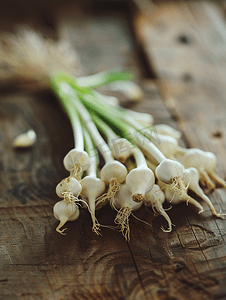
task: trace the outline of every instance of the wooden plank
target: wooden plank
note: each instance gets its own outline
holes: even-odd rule
[[[159,79],[159,85],[168,107],[172,109],[178,120],[184,135],[190,147],[195,147],[214,152],[218,156],[217,172],[224,177],[226,168],[225,159],[226,146],[225,127],[225,110],[226,106],[225,95],[225,84],[223,79],[225,75],[225,26],[220,7],[212,2],[203,1],[199,2],[191,1],[187,2],[161,1],[152,9],[134,16],[134,26],[138,42],[142,45],[150,63],[154,68]],[[226,221],[209,218],[205,213],[198,223],[189,214],[188,221],[194,235],[191,239],[192,244],[196,242],[204,256],[197,256],[197,252],[189,254],[195,266],[198,274],[212,274],[208,271],[215,270],[218,274],[222,281],[225,271],[220,268],[224,265],[225,257],[224,225]],[[219,189],[210,196],[211,200],[220,208],[225,208],[225,190]],[[185,233],[191,234],[190,230],[179,229],[179,234],[183,247],[190,249],[189,240]],[[226,293],[222,284],[216,294]],[[193,223],[199,230],[193,228]],[[205,262],[206,268],[202,269]]]
[[[55,99],[48,94],[42,96],[42,99],[38,96],[26,94],[17,94],[13,95],[5,95],[1,101],[0,113],[1,117],[1,144],[0,148],[1,162],[1,182],[0,207],[20,206],[25,204],[32,205],[45,205],[51,203],[51,198],[55,197],[54,186],[60,179],[62,175],[67,173],[63,170],[61,159],[57,155],[65,155],[67,150],[67,145],[73,145],[61,133],[64,129],[67,133],[71,133],[71,128],[64,115],[60,111]],[[38,137],[37,144],[31,149],[20,150],[12,148],[12,143],[15,137],[24,132],[30,129],[34,129]],[[62,142],[58,139],[62,135]],[[55,149],[53,153],[51,149]]]
[[[157,227],[153,229],[154,233],[158,235],[162,241],[162,248],[156,243],[156,239],[150,234],[150,228],[149,230],[141,223],[136,224],[138,231],[133,233],[132,239],[129,247],[131,250],[131,254],[141,279],[141,283],[147,292],[149,294],[153,297],[159,297],[162,293],[166,297],[172,294],[176,296],[178,292],[177,288],[180,281],[180,275],[174,287],[172,286],[164,278],[169,277],[169,269],[166,268],[164,275],[163,271],[163,267],[159,267],[158,263],[159,261],[164,262],[163,265],[168,264],[173,265],[172,260],[177,257],[179,260],[186,261],[185,265],[189,270],[189,274],[196,278],[197,282],[205,289],[205,280],[207,280],[206,275],[202,275],[202,280],[199,281],[200,275],[192,265],[200,261],[206,264],[205,271],[210,269],[205,255],[199,245],[199,243],[204,242],[209,238],[198,238],[198,235],[204,236],[203,230],[194,228],[194,230],[188,221],[184,221],[183,217],[179,221],[177,216],[176,221],[178,230],[174,231],[174,236],[167,237],[159,231],[159,224],[153,224]],[[71,21],[75,24],[76,17],[69,18],[67,13],[67,19],[62,22],[70,40],[73,40],[73,36],[70,32],[70,27],[73,28]],[[188,235],[180,236],[178,232],[184,233],[185,227],[192,240],[196,247],[195,248],[197,252],[195,259],[194,257],[193,250],[185,251],[184,248],[188,248]],[[102,36],[98,36],[97,40],[105,47],[105,43],[109,43]],[[204,299],[208,299],[209,295],[198,293],[197,297]],[[153,286],[149,283],[154,281],[155,274],[159,274],[159,277]],[[150,218],[147,214],[143,212],[142,216],[144,220],[150,220]],[[186,299],[187,295],[180,291],[180,299]],[[144,101],[145,105],[149,107],[154,104],[150,101]],[[162,291],[160,282],[164,282],[163,286],[169,288],[163,291]],[[159,98],[157,102],[160,108],[162,108],[162,103]],[[217,287],[217,284],[213,284],[212,290],[216,291]],[[197,217],[194,217],[195,225],[199,222]],[[192,289],[191,292],[194,298],[194,289]],[[118,34],[122,31],[118,29],[116,31]],[[84,36],[91,36],[83,32]],[[167,238],[167,243],[162,240]],[[170,254],[168,257],[167,252],[168,250]],[[141,239],[142,234],[145,238]],[[186,281],[185,286],[189,283]],[[165,110],[161,109],[161,113]],[[173,247],[176,243],[177,247]],[[149,272],[150,268],[153,272]],[[144,227],[146,231],[144,234]],[[156,244],[156,247],[152,246]],[[172,217],[174,219],[173,214]]]
[[[106,69],[107,68],[128,68],[139,75],[139,69],[134,60],[137,62],[132,41],[130,37],[129,28],[123,13],[117,12],[117,19],[115,16],[115,12],[110,10],[105,14],[100,11],[90,8],[88,16],[80,9],[72,4],[67,6],[63,6],[58,9],[58,13],[61,20],[60,26],[58,26],[58,31],[60,36],[68,39],[77,51],[80,57],[85,70],[89,73],[95,73]]]
[[[0,220],[1,249],[0,294],[3,299],[114,299],[213,299],[216,295],[220,298],[224,297],[225,274],[224,221],[214,222],[209,211],[199,217],[192,209],[182,205],[171,210],[169,214],[176,227],[171,234],[164,234],[159,227],[164,223],[163,217],[155,217],[142,208],[135,215],[154,226],[152,227],[131,218],[131,241],[127,244],[121,234],[106,228],[102,229],[102,237],[92,234],[90,217],[87,211],[82,211],[78,220],[67,224],[67,236],[61,236],[55,232],[57,222],[52,215],[52,207],[57,198],[54,191],[56,183],[66,176],[62,163],[63,157],[72,147],[72,133],[69,124],[53,98],[48,95],[16,94],[2,97],[0,104],[0,135],[1,175]],[[57,13],[59,36],[67,37],[78,51],[87,73],[92,73],[115,67],[132,68],[136,73],[139,82],[142,71],[129,30],[125,15],[118,11],[103,10],[86,12],[74,5],[60,7]],[[162,100],[161,93],[155,81],[147,80],[141,84],[146,96],[142,103],[133,105],[133,109],[152,113],[156,121],[176,125]],[[11,148],[11,143],[16,134],[33,127],[38,134],[38,141],[32,150],[18,153]],[[107,206],[96,213],[100,224],[113,224],[115,213]]]
[[[52,99],[49,94],[45,95],[22,94],[2,95],[0,104],[1,152],[1,218],[1,245],[0,298],[7,299],[130,299],[146,299],[145,292],[129,249],[121,234],[107,229],[102,229],[103,237],[96,237],[91,230],[91,222],[89,214],[83,210],[78,221],[68,224],[67,234],[66,238],[57,234],[55,230],[57,223],[52,214],[53,203],[58,200],[55,194],[55,186],[66,174],[62,164],[62,160],[67,151],[72,148],[73,138],[70,126],[65,117],[56,104],[56,99]],[[37,132],[38,140],[33,149],[18,152],[12,149],[12,140],[20,133],[31,128]],[[115,213],[108,206],[104,211],[96,213],[101,224],[107,224],[114,219]],[[125,59],[116,46],[119,57],[113,64],[111,60],[109,65],[105,65],[106,69]],[[116,21],[121,27],[124,19],[117,16]],[[103,21],[101,25],[107,25],[108,19],[102,14]],[[94,21],[86,16],[86,21],[90,28],[89,22]],[[86,40],[86,36],[80,35],[84,45]],[[96,17],[97,28],[103,32]],[[74,28],[79,30],[80,26],[78,23]],[[104,51],[105,62],[109,62]],[[166,111],[165,118],[170,119]],[[90,67],[90,72],[96,71]],[[109,34],[112,29],[109,25]],[[100,45],[98,41],[96,48]],[[88,30],[87,34],[91,36]]]

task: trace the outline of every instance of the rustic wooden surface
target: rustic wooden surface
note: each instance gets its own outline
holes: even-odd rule
[[[175,226],[171,233],[163,233],[159,226],[166,223],[162,217],[154,217],[142,208],[135,215],[152,224],[153,228],[131,218],[131,240],[128,244],[119,233],[105,228],[101,237],[92,234],[90,217],[86,211],[82,211],[79,220],[67,224],[67,236],[62,236],[55,232],[57,222],[52,215],[53,204],[58,200],[55,191],[56,184],[67,175],[62,164],[62,159],[73,144],[71,127],[58,106],[55,98],[49,93],[34,93],[22,91],[10,91],[1,94],[0,107],[0,225],[0,300],[29,299],[67,300],[74,299],[159,299],[163,300],[212,299],[226,299],[226,248],[225,244],[226,220],[215,219],[206,205],[203,215],[197,215],[193,209],[182,204],[168,212]],[[156,2],[142,12],[129,2],[110,1],[106,4],[100,1],[79,8],[72,4],[49,6],[44,19],[42,9],[33,10],[32,19],[38,27],[51,30],[55,37],[67,37],[78,52],[87,74],[115,67],[120,67],[133,70],[145,93],[143,102],[130,106],[134,109],[152,113],[157,123],[166,123],[181,129],[187,146],[213,151],[218,157],[217,172],[225,178],[226,166],[225,158],[226,148],[226,112],[225,61],[226,33],[224,18],[224,3],[202,2]],[[31,128],[36,131],[38,139],[32,150],[16,151],[12,148],[12,141],[19,133]],[[217,209],[225,212],[226,194],[224,189],[218,189],[210,196]],[[115,214],[108,206],[97,212],[97,217],[102,225],[113,221]],[[2,28],[12,29],[14,24],[5,17]],[[31,18],[26,14],[15,21],[25,20],[32,25]],[[13,13],[11,20],[16,20]]]

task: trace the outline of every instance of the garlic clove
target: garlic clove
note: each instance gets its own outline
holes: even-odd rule
[[[158,213],[164,217],[168,224],[168,229],[165,229],[162,225],[161,228],[164,233],[165,232],[171,232],[172,230],[172,223],[170,218],[163,208],[163,204],[165,200],[165,195],[158,185],[155,184],[150,192],[146,195],[146,199],[144,202],[145,206],[151,206],[155,214]]]
[[[215,185],[215,184],[225,188],[226,186],[226,182],[219,176],[214,172],[214,168],[215,168],[217,163],[217,159],[214,153],[200,150],[200,149],[193,148],[186,151],[186,153],[184,157],[184,164],[186,168],[190,167],[194,167],[199,171],[200,175],[200,182],[203,187],[207,187],[210,190],[214,190],[216,186]]]
[[[82,188],[81,196],[86,196],[84,197],[89,198],[91,197],[95,199],[95,198],[99,196],[104,192],[105,188],[105,184],[101,179],[91,176],[86,176],[80,181]]]
[[[167,159],[163,161],[156,167],[155,173],[158,179],[165,183],[171,183],[174,178],[178,178],[179,177],[183,174],[184,170],[184,169],[183,165],[178,162],[174,161],[170,159]]]
[[[122,183],[126,178],[127,174],[127,170],[125,166],[121,163],[115,160],[114,160],[104,165],[100,172],[100,178],[104,181],[106,185],[109,184],[108,191],[97,199],[97,205],[98,205],[102,202],[108,200],[106,199],[110,200],[110,204],[112,207],[114,198],[116,192],[120,190],[120,183]]]
[[[25,148],[33,146],[35,143],[37,138],[36,134],[34,130],[30,130],[25,133],[21,134],[14,139],[13,143],[13,147],[18,148]]]
[[[145,196],[153,187],[155,180],[155,178],[153,172],[149,168],[145,167],[140,167],[134,169],[130,171],[126,178],[126,183],[128,187],[132,194],[132,197],[133,201],[137,202],[141,202],[145,200]]]
[[[121,163],[117,161],[114,160],[114,161],[108,163],[104,165],[104,166],[101,170],[100,175],[101,179],[107,183],[109,183],[113,180],[115,180],[120,183],[124,181],[127,175],[127,170],[125,166]]]
[[[165,189],[165,196],[167,201],[172,204],[178,204],[182,202],[186,202],[188,206],[189,203],[193,205],[194,206],[199,209],[198,213],[200,214],[201,213],[204,211],[203,208],[200,203],[193,198],[189,196],[185,190],[182,191],[173,189],[170,186]]]
[[[131,240],[130,239],[130,235],[129,218],[132,212],[133,211],[137,210],[142,206],[142,202],[138,203],[134,202],[132,198],[132,195],[127,185],[125,184],[124,184],[116,195],[115,198],[114,205],[118,210],[114,223],[119,226],[120,230],[127,241]]]
[[[90,165],[89,160],[89,156],[86,151],[80,151],[76,149],[71,149],[64,158],[63,162],[65,169],[69,171],[73,171],[77,164],[80,168],[81,166],[81,170],[84,171],[88,169]]]
[[[76,220],[79,216],[79,210],[77,206],[73,203],[68,203],[64,200],[61,200],[54,205],[53,209],[54,217],[58,220],[60,221],[59,225],[57,226],[56,231],[63,235],[65,235],[64,230],[65,232],[66,228],[62,230],[59,229],[68,221],[72,221]]]
[[[77,197],[81,192],[82,191],[82,187],[80,183],[74,178],[70,177],[68,177],[64,179],[56,186],[56,193],[60,198],[64,198],[64,193],[69,193],[73,194],[73,196]]]
[[[115,197],[115,201],[114,203],[116,208],[119,209],[124,208],[122,207],[127,207],[131,209],[131,211],[133,211],[137,210],[142,206],[142,202],[138,203],[134,201],[133,201],[132,197],[132,193],[131,193],[129,188],[127,184],[123,184],[120,189],[116,194]]]
[[[161,189],[157,184],[154,184],[153,188],[151,190],[146,196],[146,201],[145,199],[144,204],[147,206],[151,206],[157,202],[155,201],[161,202],[159,203],[163,204],[165,200],[165,195],[163,191]]]
[[[86,198],[88,200],[84,200],[88,203],[88,209],[91,215],[92,220],[93,224],[92,231],[96,233],[98,235],[100,234],[99,229],[100,231],[100,225],[98,221],[95,216],[96,202],[96,198],[102,194],[104,192],[105,188],[105,183],[100,179],[93,176],[85,176],[81,181],[82,189],[81,196]],[[104,200],[102,203],[105,202]]]
[[[208,204],[213,214],[214,215],[221,218],[221,217],[225,215],[226,214],[217,213],[215,208],[210,199],[205,195],[203,191],[199,185],[199,174],[198,170],[193,167],[192,167],[185,169],[184,174],[185,175],[184,179],[185,183],[189,186],[187,187],[194,192],[202,199]]]
[[[210,171],[208,170],[213,170],[216,166],[217,162],[217,158],[215,154],[211,152],[205,152],[205,159],[206,163],[205,166],[205,170]]]

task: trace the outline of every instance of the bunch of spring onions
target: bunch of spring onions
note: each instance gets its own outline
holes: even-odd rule
[[[218,213],[210,200],[201,187],[212,190],[217,186],[226,187],[226,182],[215,173],[216,159],[215,154],[197,149],[187,149],[177,146],[181,133],[167,125],[151,125],[152,117],[148,118],[146,114],[139,114],[123,108],[105,98],[94,89],[95,85],[88,87],[80,85],[78,80],[66,74],[58,73],[52,78],[51,85],[60,102],[71,122],[74,133],[75,145],[64,158],[64,166],[69,172],[69,176],[61,181],[57,187],[57,195],[63,199],[54,205],[54,215],[60,222],[57,231],[63,234],[65,229],[61,230],[62,226],[68,221],[77,219],[79,215],[79,204],[84,202],[90,213],[93,225],[92,229],[96,234],[100,234],[101,226],[95,216],[95,209],[109,202],[111,206],[116,212],[115,225],[122,233],[126,240],[130,239],[129,217],[143,205],[152,208],[154,213],[162,215],[168,223],[168,228],[161,227],[164,232],[170,232],[172,228],[171,220],[163,206],[165,201],[172,205],[184,202],[188,205],[193,205],[199,214],[204,211],[202,205],[188,194],[189,189],[208,204],[213,214],[217,217],[223,217],[224,214]],[[98,160],[99,154],[103,157],[104,165],[100,167]],[[127,77],[129,73],[121,73],[115,79]],[[132,166],[128,172],[127,166],[132,157],[133,161]],[[144,126],[144,118],[150,123]],[[107,75],[114,76],[112,72]],[[102,79],[105,85],[106,80]],[[96,81],[100,83],[100,79]]]
[[[93,233],[101,234],[101,226],[95,215],[95,211],[109,202],[111,206],[116,212],[114,224],[121,231],[126,240],[130,240],[130,233],[129,220],[132,214],[143,205],[152,209],[154,213],[162,215],[168,224],[167,228],[161,227],[164,232],[170,232],[172,228],[172,223],[163,205],[167,202],[172,205],[184,202],[188,205],[192,205],[200,214],[203,210],[202,205],[188,194],[189,190],[193,191],[197,196],[208,204],[214,216],[223,218],[224,214],[217,211],[203,189],[212,191],[217,186],[226,187],[226,182],[214,172],[217,160],[215,154],[197,149],[186,149],[177,145],[182,133],[166,125],[153,125],[153,119],[151,115],[139,113],[120,107],[118,99],[114,97],[104,96],[96,90],[99,86],[119,83],[123,87],[123,81],[128,89],[133,91],[134,100],[143,95],[138,86],[131,82],[132,74],[118,71],[110,72],[104,72],[90,76],[80,77],[72,72],[72,66],[79,70],[79,62],[77,57],[65,43],[54,44],[37,33],[29,29],[24,29],[19,33],[8,37],[7,42],[0,39],[1,64],[9,67],[0,70],[0,80],[5,81],[13,79],[23,84],[35,83],[43,87],[50,87],[57,97],[63,109],[69,118],[74,134],[74,148],[69,151],[62,161],[69,175],[56,186],[56,193],[61,200],[56,203],[53,209],[55,218],[60,221],[56,231],[64,235],[66,228],[62,229],[66,222],[76,220],[79,216],[81,207],[87,208],[91,216]],[[98,163],[101,155],[104,162],[103,166]]]

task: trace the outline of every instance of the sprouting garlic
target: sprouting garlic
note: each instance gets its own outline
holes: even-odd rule
[[[86,151],[82,151],[84,150],[73,148],[75,149],[70,150],[64,158],[63,162],[65,169],[69,171],[70,172],[70,176],[73,177],[79,181],[80,179],[81,181],[82,172],[88,169],[90,165],[89,158],[89,156]]]
[[[215,189],[215,185],[213,181],[209,177],[207,169],[210,169],[215,166],[216,162],[215,156],[213,153],[200,150],[200,149],[193,148],[187,150],[183,161],[185,168],[194,167],[199,171],[200,177],[200,181],[203,186],[209,188],[210,190],[214,190]],[[212,162],[213,160],[213,163],[209,163]]]
[[[155,177],[153,171],[147,167],[147,164],[144,156],[142,152],[139,148],[136,147],[132,149],[132,152],[136,162],[137,167],[130,171],[126,178],[126,185],[128,186],[129,190],[132,194],[132,197],[133,201],[138,202],[142,202],[145,200],[145,196],[153,187],[155,181]]]
[[[163,203],[165,202],[165,195],[164,193],[157,184],[154,184],[154,185],[151,191],[146,195],[146,199],[144,202],[145,206],[151,206],[154,212],[154,213],[158,213],[164,217],[168,223],[168,229],[164,229],[164,228],[165,227],[161,226],[162,231],[167,232],[171,232],[172,230],[172,223],[169,216],[168,215],[165,211],[163,207]]]
[[[132,197],[133,201],[138,202],[136,203],[142,202],[145,200],[145,196],[152,188],[154,184],[155,179],[153,171],[146,166],[144,164],[143,166],[137,167],[130,171],[127,176],[126,179],[126,183],[129,189],[132,194]]]
[[[55,218],[60,221],[59,225],[57,226],[56,231],[63,235],[67,235],[64,232],[67,228],[60,230],[64,224],[68,221],[72,221],[76,220],[79,216],[79,209],[75,204],[73,201],[65,200],[61,200],[55,204],[53,209],[54,215]]]
[[[127,174],[127,170],[125,166],[119,162],[114,160],[113,160],[108,163],[107,162],[101,170],[100,175],[100,176],[102,180],[108,184],[113,180],[117,180],[120,184],[121,183],[125,180]]]
[[[14,139],[13,143],[13,147],[18,148],[25,148],[33,146],[36,141],[37,137],[35,132],[33,131],[35,130],[30,130],[25,133],[21,134]]]
[[[118,211],[116,217],[114,221],[120,228],[120,230],[127,241],[131,240],[130,239],[130,235],[129,218],[132,212],[133,211],[137,210],[142,206],[142,202],[136,203],[138,202],[134,202],[132,198],[132,194],[126,184],[123,184],[120,190],[116,193],[114,201],[114,207],[119,210]]]
[[[112,200],[115,194],[119,189],[120,187],[120,183],[122,183],[126,178],[127,174],[127,170],[125,166],[119,162],[115,160],[112,160],[104,165],[100,172],[100,178],[104,181],[106,185],[109,185],[108,191],[106,195],[102,195],[102,202],[106,198],[110,199],[110,204],[112,204]]]
[[[200,210],[198,212],[199,214],[203,212],[203,208],[200,203],[193,198],[188,195],[187,192],[188,187],[185,187],[185,184],[181,182],[184,186],[183,188],[175,188],[173,183],[170,185],[168,185],[160,181],[158,181],[159,186],[164,189],[165,195],[166,200],[171,204],[178,204],[182,202],[186,202],[188,204],[189,203],[193,205]]]
[[[92,231],[99,235],[100,224],[98,222],[95,216],[95,212],[96,198],[98,197],[104,192],[105,188],[105,183],[99,178],[97,178],[95,173],[93,173],[89,172],[90,175],[84,177],[80,182],[82,186],[82,188],[81,197],[87,199],[86,201],[87,201],[93,224]],[[96,170],[97,169],[93,170],[96,171]],[[104,203],[103,201],[102,204]]]
[[[156,168],[155,173],[158,179],[167,184],[170,184],[174,178],[180,178],[184,171],[184,167],[178,162],[170,160],[171,159],[164,159]]]
[[[82,187],[80,183],[74,178],[69,176],[61,181],[56,187],[56,194],[61,198],[65,198],[65,194],[69,194],[70,193],[75,197],[77,197],[81,192],[82,191]]]
[[[184,181],[188,188],[194,192],[208,204],[214,216],[220,217],[225,216],[225,214],[217,213],[210,199],[205,195],[203,191],[199,185],[199,177],[200,179],[199,173],[197,169],[193,167],[192,167],[185,169],[184,173]]]

